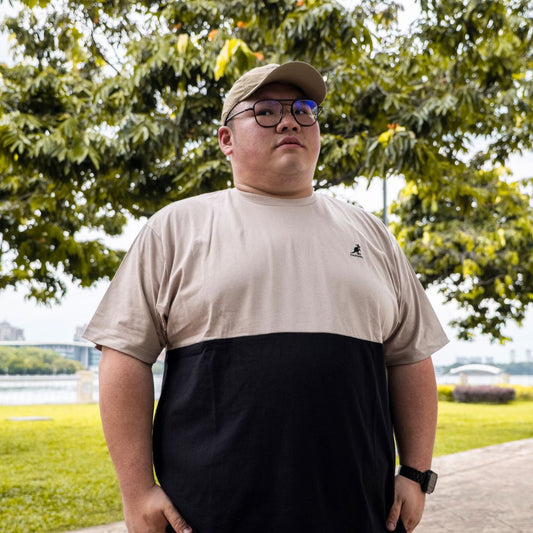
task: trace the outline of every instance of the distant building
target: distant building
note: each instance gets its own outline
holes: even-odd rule
[[[80,341],[84,342],[83,335],[84,332],[87,326],[87,324],[84,324],[86,325],[76,327],[73,340],[76,341]]]
[[[18,347],[38,347],[36,348],[51,350],[68,359],[78,361],[87,369],[97,367],[101,356],[100,351],[96,349],[92,343],[86,342],[66,342],[62,343],[54,342],[34,342],[21,340],[19,341],[0,341],[0,345]]]
[[[478,356],[460,356],[456,358],[456,364],[462,365],[469,364],[481,364],[482,362],[482,358]]]
[[[23,330],[18,328],[14,328],[4,321],[0,325],[0,346],[27,347],[34,347],[52,351],[68,359],[80,362],[86,369],[97,368],[101,356],[101,352],[95,348],[93,344],[82,339],[82,335],[87,325],[76,327],[73,342],[33,342],[24,340]]]
[[[11,326],[8,322],[4,320],[4,321],[0,323],[0,341],[15,341],[24,340],[24,333],[23,329]]]

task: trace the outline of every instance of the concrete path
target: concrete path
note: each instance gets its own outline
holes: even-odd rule
[[[433,469],[440,475],[436,491],[427,497],[425,513],[422,521],[416,529],[416,533],[497,533],[516,532],[529,533],[533,532],[533,439],[527,439],[434,458]],[[124,522],[90,528],[71,533],[127,533]]]
[[[416,529],[416,533],[476,533],[533,532],[533,439],[527,439],[434,458],[433,469],[439,473],[439,480],[435,493],[427,497],[425,511],[422,522]]]

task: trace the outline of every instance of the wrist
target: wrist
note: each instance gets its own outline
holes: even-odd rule
[[[119,483],[120,488],[123,501],[134,502],[137,500],[143,499],[145,497],[151,492],[156,485],[155,481],[152,477],[152,479],[134,480],[129,480],[124,483]]]
[[[419,484],[422,491],[427,494],[431,494],[434,490],[437,482],[438,476],[436,473],[430,470],[421,471],[406,465],[401,465],[398,474],[411,480]]]

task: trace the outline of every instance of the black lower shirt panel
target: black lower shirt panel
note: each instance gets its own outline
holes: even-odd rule
[[[167,354],[163,387],[154,422],[154,462],[158,481],[196,533],[359,533],[386,532],[385,520],[393,500],[395,459],[384,359],[380,344],[333,334],[311,333],[277,333],[208,341],[171,351]]]

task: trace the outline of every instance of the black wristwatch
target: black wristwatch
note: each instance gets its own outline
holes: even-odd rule
[[[408,466],[401,465],[398,473],[403,476],[420,484],[421,490],[425,493],[430,494],[434,491],[437,481],[438,477],[436,473],[430,470],[423,472],[417,470]]]

